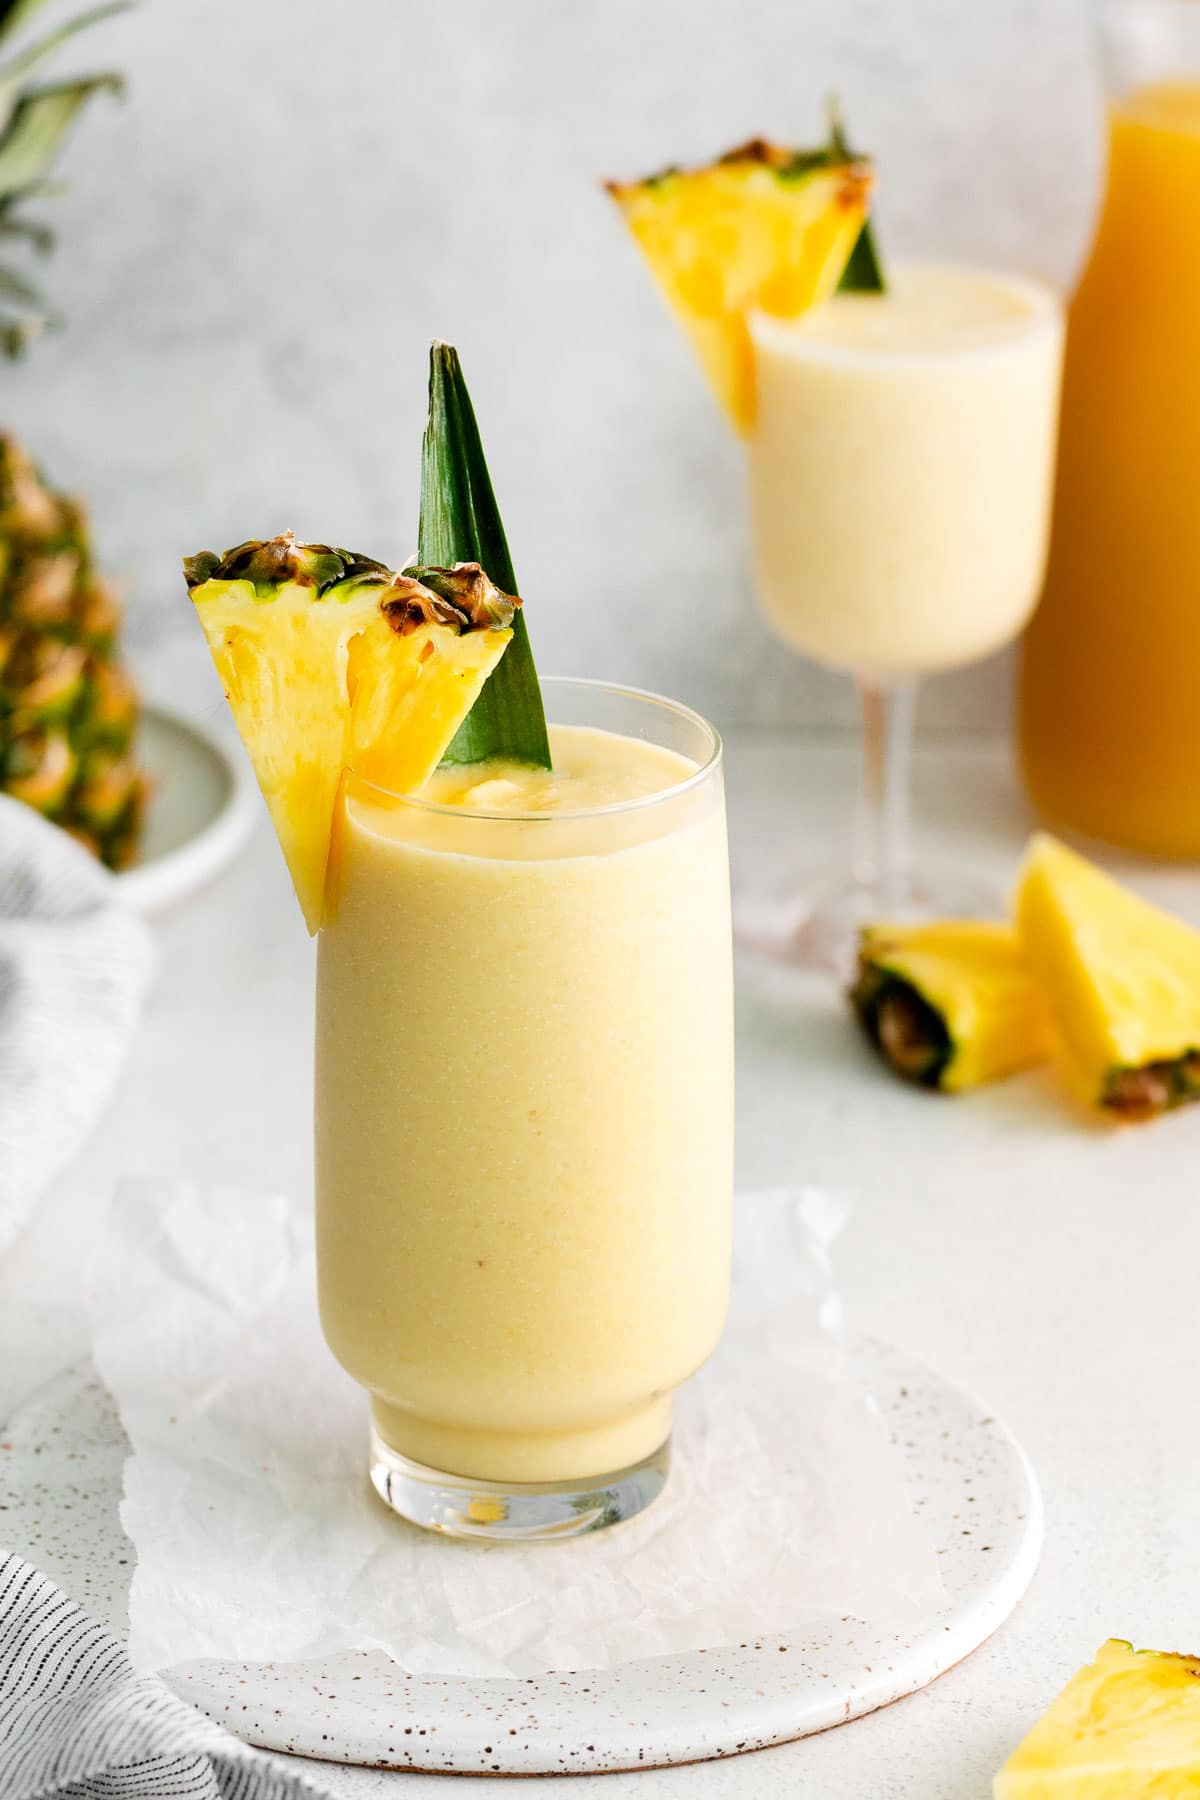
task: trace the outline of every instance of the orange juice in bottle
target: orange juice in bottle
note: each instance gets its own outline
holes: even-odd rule
[[[1045,593],[1026,638],[1021,676],[1020,729],[1024,773],[1034,802],[1051,820],[1115,844],[1170,857],[1200,858],[1200,0],[1112,0],[1102,10],[1102,34],[1113,89],[1107,189],[1094,246],[1069,315],[1055,512]]]

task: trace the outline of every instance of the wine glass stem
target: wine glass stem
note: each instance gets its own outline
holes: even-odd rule
[[[871,909],[884,916],[903,907],[909,887],[909,802],[915,687],[911,680],[888,682],[859,678],[859,688],[863,725],[863,762],[854,875],[857,885],[868,894]]]

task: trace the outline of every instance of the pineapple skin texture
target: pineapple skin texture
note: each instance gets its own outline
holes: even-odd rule
[[[0,434],[0,790],[18,798],[81,841],[106,867],[124,869],[135,857],[149,787],[133,756],[139,709],[137,691],[119,656],[120,608],[94,564],[87,518],[79,504],[49,487],[21,445],[10,434]]]
[[[1200,1659],[1177,1654],[1134,1650],[1129,1643],[1113,1639],[1102,1646],[1093,1662],[1075,1675],[996,1776],[992,1800],[1181,1800],[1200,1795]]]
[[[1028,959],[1049,1002],[1061,1038],[1065,1070],[1072,1086],[1086,1103],[1099,1105],[1112,1071],[1172,1060],[1200,1047],[1200,933],[1128,891],[1091,863],[1044,833],[1033,838],[1018,883],[1015,908],[1017,929]]]
[[[750,432],[755,414],[755,364],[747,317],[755,309],[781,319],[793,319],[834,293],[866,219],[871,179],[862,165],[810,169],[792,176],[772,164],[770,146],[753,146],[702,169],[673,171],[637,183],[609,183],[609,189],[666,297],[683,324],[714,391],[740,435]]]
[[[1046,1003],[1033,978],[1014,931],[1002,922],[954,920],[914,926],[873,925],[863,930],[862,948],[872,965],[906,980],[944,1021],[953,1050],[938,1084],[941,1092],[962,1092],[1048,1061],[1054,1046],[1054,1033]]]

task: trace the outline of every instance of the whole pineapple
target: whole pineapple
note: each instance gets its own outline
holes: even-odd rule
[[[66,828],[112,868],[124,867],[134,855],[147,787],[131,756],[138,709],[135,689],[115,653],[120,614],[112,591],[94,567],[85,512],[79,504],[50,488],[17,440],[0,432],[0,787]],[[20,209],[41,188],[75,115],[94,91],[120,86],[111,73],[40,86],[26,82],[30,71],[73,33],[124,8],[117,3],[96,8],[21,50],[0,69],[0,238],[42,254],[50,247],[52,236]],[[0,351],[17,357],[34,337],[59,322],[27,274],[9,265],[0,266]],[[37,12],[42,0],[0,0],[0,47]]]
[[[21,446],[10,436],[0,434],[0,787],[71,831],[111,868],[125,867],[135,850],[147,786],[130,754],[138,715],[135,689],[115,654],[119,614],[114,595],[93,566],[85,516],[77,503],[48,489]]]

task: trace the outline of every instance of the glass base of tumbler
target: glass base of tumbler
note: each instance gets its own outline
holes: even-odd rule
[[[372,1426],[370,1441],[370,1481],[389,1509],[416,1526],[452,1536],[502,1542],[556,1541],[598,1531],[633,1518],[651,1505],[664,1490],[670,1469],[670,1439],[639,1463],[607,1476],[553,1483],[494,1483],[443,1473],[412,1461],[389,1447]]]
[[[927,920],[951,918],[1004,918],[1008,909],[1005,895],[987,884],[953,870],[936,869],[905,881],[891,897],[884,897],[875,885],[858,877],[851,871],[836,879],[813,871],[810,881],[801,876],[786,891],[772,898],[735,895],[734,924],[736,942],[753,954],[794,969],[833,975],[840,983],[849,980],[855,970],[860,929],[870,923],[917,924]]]

